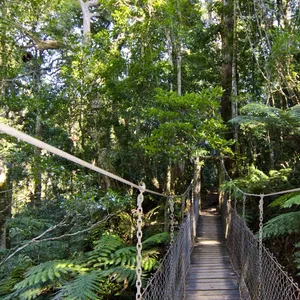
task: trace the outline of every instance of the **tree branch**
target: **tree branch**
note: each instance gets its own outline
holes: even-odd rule
[[[19,252],[24,249],[30,245],[34,243],[38,243],[48,241],[52,241],[62,239],[66,237],[69,237],[78,235],[87,232],[91,230],[100,224],[103,223],[107,222],[111,217],[115,215],[116,214],[110,214],[112,215],[107,215],[104,219],[99,221],[95,223],[91,226],[85,229],[72,233],[67,233],[57,237],[53,237],[49,238],[41,239],[43,236],[57,228],[66,225],[65,220],[65,219],[59,223],[49,228],[41,234],[27,242],[23,245],[19,247],[12,253],[0,262],[0,266],[2,265],[14,256]]]
[[[98,6],[99,4],[99,0],[88,0],[86,3],[87,7]]]
[[[49,228],[41,234],[33,239],[26,243],[22,246],[18,248],[11,254],[4,259],[0,264],[0,266],[5,263],[5,262],[11,258],[16,254],[31,244],[37,241],[46,234],[61,226],[65,224],[64,220],[59,223]]]

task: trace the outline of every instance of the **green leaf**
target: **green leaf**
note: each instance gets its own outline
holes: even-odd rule
[[[287,235],[294,234],[299,234],[300,232],[300,211],[296,212],[285,213],[275,217],[266,222],[266,223],[263,228],[263,237],[264,239],[268,239]]]

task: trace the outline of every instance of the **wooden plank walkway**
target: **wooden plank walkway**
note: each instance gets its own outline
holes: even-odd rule
[[[211,300],[209,299],[218,300],[235,300],[240,299],[239,291],[237,283],[237,277],[232,267],[222,231],[221,219],[215,212],[207,210],[201,213],[197,228],[197,235],[195,244],[191,258],[191,264],[186,282],[186,288],[185,299],[188,300]]]

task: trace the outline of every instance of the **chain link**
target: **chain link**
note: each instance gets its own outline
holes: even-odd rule
[[[171,245],[174,241],[174,197],[170,197],[169,199],[170,209],[170,243]]]
[[[139,190],[140,192],[137,198],[137,243],[136,247],[137,249],[137,253],[136,262],[137,260],[136,273],[137,276],[136,285],[137,290],[136,295],[136,299],[142,299],[142,295],[141,291],[142,285],[142,222],[143,210],[142,206],[143,198],[144,198],[143,194],[145,190],[145,184],[143,184],[140,188]]]
[[[258,284],[259,282],[258,291],[258,298],[259,300],[262,299],[262,258],[263,240],[263,214],[264,210],[263,209],[264,201],[264,197],[265,196],[261,195],[259,203],[259,238],[258,242],[259,244],[259,270],[258,279],[259,277]]]

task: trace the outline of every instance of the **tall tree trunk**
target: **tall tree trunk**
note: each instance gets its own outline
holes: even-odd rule
[[[178,27],[177,46],[177,88],[177,92],[180,97],[182,94],[182,45],[181,26],[182,26],[181,13],[180,0],[177,0],[177,4],[178,24],[177,28]]]
[[[221,85],[224,91],[221,100],[221,115],[224,122],[228,122],[232,117],[231,97],[232,89],[232,31],[233,29],[232,0],[223,0],[222,28],[221,32],[222,44],[222,60],[221,75]]]
[[[232,89],[231,106],[232,118],[234,118],[238,116],[238,107],[237,103],[238,89],[237,65],[237,50],[238,46],[237,29],[237,12],[236,1],[238,0],[233,0],[234,1],[233,16],[233,33],[232,54]],[[233,137],[236,142],[236,149],[234,150],[238,151],[238,125],[234,123],[234,130]]]
[[[6,158],[0,158],[0,249],[3,248],[5,249],[10,248],[10,242],[7,228],[6,227],[6,221],[11,218],[12,213],[12,209],[11,205],[12,201],[11,182],[11,167],[5,159]],[[7,36],[5,28],[1,28],[3,25],[0,21],[1,34],[0,41],[0,70],[1,68],[0,79],[1,83],[0,88],[0,101],[8,96],[8,90],[6,80],[8,76],[7,71],[8,59],[8,55]],[[5,16],[7,13],[7,9],[5,5],[5,1],[0,1],[0,7],[2,16]]]
[[[10,241],[8,233],[8,230],[6,226],[6,221],[11,218],[12,214],[12,193],[11,189],[12,187],[11,182],[10,169],[6,172],[4,167],[2,166],[0,169],[0,249],[6,249],[10,248]]]
[[[82,13],[83,15],[83,34],[86,41],[89,41],[91,32],[91,21],[92,17],[98,16],[98,13],[91,13],[90,11],[90,7],[99,5],[99,1],[97,0],[89,0],[85,1],[81,0],[78,0],[80,4]]]
[[[211,4],[212,6],[212,0],[206,0],[207,9],[208,15],[208,24],[211,25],[213,20],[212,13],[212,9]]]
[[[35,206],[39,206],[41,202],[42,190],[42,168],[40,163],[41,153],[41,149],[36,147],[35,152],[35,165],[33,169],[34,169],[34,187],[32,200],[32,204]],[[40,90],[42,82],[41,77],[41,67],[40,60],[36,59],[34,74],[33,78],[34,84],[34,91],[37,98],[38,98],[40,94]],[[40,111],[38,107],[36,108],[35,131],[35,135],[37,139],[42,139],[42,125]],[[42,55],[42,51],[39,51],[39,59]]]

